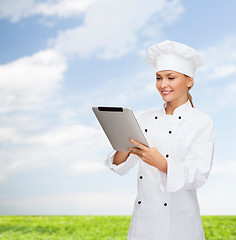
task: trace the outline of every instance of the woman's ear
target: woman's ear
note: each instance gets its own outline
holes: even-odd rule
[[[187,76],[187,87],[191,88],[193,86],[194,80],[192,77]]]

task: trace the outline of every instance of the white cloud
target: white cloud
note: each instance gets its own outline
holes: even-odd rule
[[[0,18],[10,19],[10,21],[15,22],[19,21],[23,18],[26,18],[35,15],[50,16],[67,17],[76,16],[80,16],[92,3],[97,0],[49,0],[45,1],[27,0],[12,0],[10,5],[8,0],[0,0]]]
[[[236,213],[235,203],[236,199],[236,193],[235,188],[233,184],[236,180],[235,169],[235,164],[229,163],[225,163],[227,164],[222,165],[222,169],[218,168],[218,169],[212,171],[206,184],[206,185],[198,190],[198,194],[201,212],[204,215],[235,215]],[[233,169],[227,169],[227,167],[233,167]]]
[[[214,86],[216,85],[209,86],[209,93],[207,93],[207,95],[212,97],[208,100],[208,104],[204,103],[202,104],[205,104],[205,108],[210,110],[213,112],[218,112],[225,108],[226,107],[230,107],[234,108],[236,105],[236,74],[234,74],[234,75],[227,79],[227,81],[224,77],[224,79],[219,86]]]
[[[169,2],[162,0],[150,0],[148,3],[141,0],[132,0],[128,1],[124,0],[100,0],[90,6],[85,13],[84,18],[84,25],[59,33],[58,39],[51,40],[51,46],[55,45],[57,50],[67,54],[76,54],[82,58],[86,58],[95,55],[99,58],[105,59],[116,58],[120,57],[134,50],[139,44],[139,38],[143,37],[143,35],[155,37],[155,41],[161,37],[160,28],[168,22],[172,21],[178,17],[183,11],[181,4],[176,0]],[[147,26],[149,30],[145,30]],[[171,14],[171,19],[168,18]],[[152,31],[154,35],[151,34]]]
[[[111,58],[120,57],[137,48],[139,49],[145,46],[140,46],[139,38],[148,38],[148,42],[153,40],[157,41],[162,38],[162,27],[175,21],[184,11],[182,6],[179,0],[174,0],[170,1],[164,0],[149,0],[148,3],[141,0],[132,0],[128,1],[122,0],[50,0],[45,1],[27,0],[13,0],[10,5],[7,0],[2,0],[0,3],[0,18],[10,19],[10,21],[15,22],[34,15],[38,15],[46,17],[51,16],[66,17],[77,16],[81,17],[84,13],[83,25],[60,33],[58,38],[50,41],[52,46],[64,53],[69,54],[78,54],[81,58],[95,55],[99,58],[107,59]]]
[[[91,192],[89,193],[67,194],[52,196],[42,196],[27,198],[19,200],[8,200],[0,199],[0,205],[3,207],[0,210],[0,214],[23,214],[38,215],[42,214],[51,215],[57,214],[64,215],[104,215],[111,214],[112,209],[112,214],[121,215],[128,214],[132,213],[135,196],[134,194],[128,194],[113,192],[115,193],[107,192]]]
[[[236,74],[234,78],[235,79],[234,82],[232,82],[228,84],[223,88],[224,92],[221,93],[218,102],[219,100],[219,104],[221,107],[228,106],[236,106]]]
[[[235,46],[236,42],[236,38],[235,36],[231,36],[231,37],[224,38],[214,45],[206,49],[203,49],[200,53],[204,60],[204,67],[203,67],[199,69],[202,74],[204,74],[204,79],[209,80],[215,80],[225,78],[236,74],[236,51]]]
[[[218,193],[209,195],[210,194],[205,194],[205,196],[199,196],[199,200],[201,212],[202,215],[235,215],[236,213],[235,205],[236,199],[235,194],[233,195],[226,195],[224,189],[222,188],[223,189],[218,189]]]
[[[89,141],[93,138],[94,138],[101,134],[101,132],[91,127],[89,127],[82,125],[74,125],[70,126],[62,126],[56,127],[52,129],[45,133],[42,133],[38,135],[35,135],[26,139],[27,142],[31,144],[39,144],[47,146],[57,146],[59,147],[65,145],[74,143],[75,144],[79,143],[82,148],[87,146],[89,143],[89,147],[90,145]]]
[[[60,169],[63,169],[64,174],[73,175],[104,170],[103,162],[106,156],[108,141],[101,129],[98,130],[94,128],[81,125],[73,125],[71,126],[62,126],[56,127],[42,133],[35,134],[34,132],[23,133],[14,131],[12,128],[7,128],[1,135],[0,139],[2,144],[6,142],[8,147],[0,150],[0,175],[6,177],[10,174],[17,172],[31,171],[31,170],[43,168],[50,166],[55,166]]]
[[[49,100],[51,96],[57,92],[60,87],[60,84],[63,79],[63,74],[67,67],[66,59],[60,54],[56,50],[48,49],[43,51],[38,52],[31,56],[24,57],[4,65],[0,65],[0,96],[1,112],[8,111],[16,109],[25,109],[38,107],[40,103],[44,102]]]
[[[4,176],[0,174],[0,182],[3,182],[5,180]]]
[[[235,47],[236,43],[236,36],[228,36],[216,42],[210,47],[203,50],[199,51],[205,63],[204,67],[200,68],[199,69],[196,85],[198,84],[198,95],[200,95],[200,100],[203,110],[216,113],[226,106],[228,107],[230,106],[235,107],[236,105],[236,51]],[[192,91],[196,91],[194,87]]]
[[[41,14],[45,16],[50,16],[67,17],[79,15],[87,9],[92,3],[96,1],[97,0],[61,0],[57,1],[52,1],[42,2],[35,5],[35,9],[32,12],[32,14]]]
[[[198,194],[201,212],[204,215],[235,215],[236,213],[235,203],[236,199],[236,192],[235,188],[233,184],[236,180],[236,160],[228,160],[222,162],[216,159],[215,159],[213,163],[212,169],[209,178],[204,186],[198,190]]]
[[[9,19],[13,22],[17,21],[20,19],[29,15],[31,10],[34,6],[34,0],[11,0],[11,2],[10,4],[8,0],[1,0],[0,3],[0,19],[3,18]]]
[[[236,73],[236,64],[228,63],[230,64],[222,64],[219,68],[215,68],[210,77],[212,79],[224,78],[229,76],[235,73]]]
[[[212,171],[211,175],[212,174],[223,174],[236,173],[236,160],[232,160],[230,161],[223,162],[221,163],[217,163],[213,164]]]
[[[106,170],[106,168],[102,161],[98,162],[90,161],[85,161],[83,162],[76,162],[69,167],[68,169],[68,173],[74,175],[80,174],[83,173],[89,173],[101,171]],[[105,160],[105,155],[104,158]]]
[[[19,138],[17,133],[15,129],[11,127],[7,126],[3,127],[0,127],[0,141],[2,144],[6,142],[10,142],[15,143],[19,142]]]
[[[174,1],[166,1],[164,11],[160,11],[160,15],[169,23],[172,23],[178,19],[179,15],[183,14],[184,10],[183,6],[179,3],[181,2],[177,0],[172,0]]]

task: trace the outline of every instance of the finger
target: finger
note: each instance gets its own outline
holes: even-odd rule
[[[141,143],[133,139],[129,139],[130,142],[139,148],[145,151],[148,150],[148,147]]]
[[[135,148],[128,148],[128,152],[129,151],[134,154],[139,155],[143,156],[142,155],[142,150]]]
[[[138,155],[142,161],[146,162],[147,164],[148,160],[144,155],[143,155]]]
[[[129,153],[137,156],[141,158],[142,158],[140,154],[133,152],[131,152]]]

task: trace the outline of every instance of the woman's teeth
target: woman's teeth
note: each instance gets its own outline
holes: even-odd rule
[[[167,91],[162,91],[162,94],[164,95],[168,95],[173,91],[171,90]]]

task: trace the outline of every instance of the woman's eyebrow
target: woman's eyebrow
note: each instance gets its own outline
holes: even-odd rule
[[[173,74],[173,75],[175,74],[171,72],[171,73],[166,74],[165,76],[168,76]],[[158,76],[162,77],[160,74],[156,73],[156,76]]]
[[[175,74],[171,72],[171,73],[166,74],[166,76],[168,76],[173,74]]]

